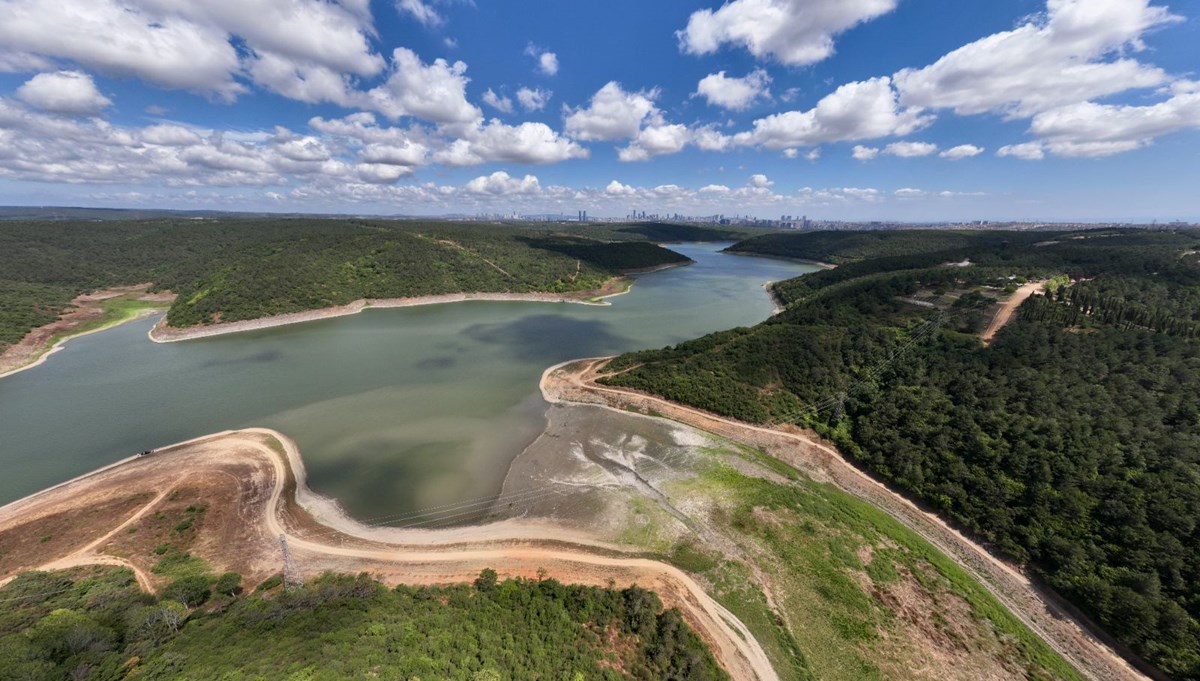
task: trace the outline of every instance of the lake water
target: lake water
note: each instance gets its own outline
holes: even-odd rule
[[[815,270],[799,263],[721,254],[722,243],[670,247],[696,260],[696,265],[638,276],[631,293],[610,299],[611,307],[535,303],[475,302],[365,312],[358,315],[261,331],[165,345],[150,342],[146,334],[156,320],[148,319],[71,341],[44,364],[0,381],[0,505],[140,451],[227,429],[254,426],[275,428],[297,440],[308,466],[310,487],[337,500],[360,520],[497,494],[512,459],[543,430],[546,406],[536,386],[544,368],[565,360],[669,345],[714,331],[759,323],[770,315],[773,306],[762,285]]]

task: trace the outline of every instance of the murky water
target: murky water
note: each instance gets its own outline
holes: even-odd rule
[[[612,307],[486,302],[369,311],[353,316],[257,332],[165,345],[151,343],[145,336],[155,320],[146,320],[71,341],[42,366],[0,380],[0,503],[7,502],[139,451],[226,429],[253,426],[274,427],[297,440],[305,456],[312,488],[339,500],[354,516],[365,519],[495,494],[499,490],[510,462],[543,429],[545,406],[536,387],[543,369],[564,360],[674,344],[713,331],[757,323],[768,317],[773,306],[761,286],[815,269],[803,264],[720,254],[721,244],[672,246],[697,261],[697,265],[640,276],[630,294],[610,299]]]

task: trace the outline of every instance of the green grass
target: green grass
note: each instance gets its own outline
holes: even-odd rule
[[[725,558],[687,541],[677,543],[663,558],[710,583],[712,595],[745,623],[762,645],[783,679],[894,679],[894,671],[882,672],[879,665],[902,663],[879,651],[881,634],[910,626],[863,585],[886,591],[906,579],[938,605],[960,599],[965,605],[971,639],[963,642],[973,650],[1004,659],[1022,669],[1029,678],[1079,680],[1084,678],[1012,615],[984,587],[926,541],[887,514],[827,484],[815,483],[785,464],[753,448],[718,440],[718,446],[705,448],[706,462],[695,477],[673,483],[670,495],[709,499],[717,508],[708,518],[708,524],[742,548],[741,556]],[[745,474],[721,461],[735,456],[787,479],[785,484]],[[749,565],[748,561],[769,580],[782,613],[772,611]],[[931,606],[930,626],[951,632],[940,607]]]
[[[100,306],[104,313],[102,317],[84,323],[69,331],[52,336],[41,351],[33,358],[34,362],[59,343],[72,338],[108,329],[135,320],[145,312],[153,310],[166,310],[167,304],[160,302],[144,301],[128,296],[121,296],[109,300],[101,301]]]

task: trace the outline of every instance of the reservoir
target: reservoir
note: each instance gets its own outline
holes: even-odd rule
[[[670,345],[715,331],[756,324],[770,316],[773,306],[762,285],[816,270],[815,266],[719,253],[728,244],[689,244],[669,247],[697,261],[692,266],[639,275],[630,293],[609,299],[608,307],[520,302],[473,302],[384,310],[266,330],[170,344],[151,343],[146,334],[157,319],[147,319],[71,341],[42,365],[0,380],[0,505],[141,451],[228,429],[257,426],[277,429],[299,442],[313,490],[336,499],[359,520],[413,512],[499,493],[510,462],[544,429],[546,405],[537,387],[543,369],[566,360]]]

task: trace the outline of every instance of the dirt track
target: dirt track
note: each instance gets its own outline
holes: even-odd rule
[[[1003,327],[1008,324],[1018,308],[1030,297],[1044,286],[1048,280],[1031,282],[1022,286],[1006,301],[999,308],[988,327],[980,337],[987,345]]]
[[[1147,678],[1106,645],[1087,632],[1051,594],[1042,594],[1020,570],[998,559],[938,518],[917,506],[848,463],[833,446],[807,430],[759,427],[680,405],[647,394],[596,384],[597,368],[610,358],[571,361],[545,370],[541,384],[543,394],[550,402],[595,404],[622,411],[652,413],[759,448],[819,480],[831,482],[843,490],[887,512],[955,560],[994,594],[1009,610],[1089,678],[1099,681],[1139,681]]]
[[[437,584],[471,582],[487,566],[506,576],[535,577],[539,571],[567,583],[626,586],[636,584],[655,590],[668,607],[678,607],[734,679],[777,681],[764,650],[736,617],[706,594],[692,578],[670,565],[634,556],[543,523],[521,522],[451,530],[390,530],[366,527],[344,518],[333,504],[307,490],[303,465],[295,444],[275,431],[253,429],[221,433],[160,450],[148,457],[132,459],[0,508],[0,543],[40,536],[50,518],[79,517],[101,504],[136,496],[144,500],[123,515],[89,518],[86,535],[68,537],[52,559],[0,568],[0,585],[25,568],[56,569],[92,564],[122,565],[132,569],[142,587],[153,591],[166,581],[151,571],[159,556],[132,542],[152,540],[134,530],[152,514],[157,516],[185,488],[210,504],[189,551],[209,561],[218,570],[238,570],[252,582],[280,571],[280,537],[284,535],[301,576],[312,576],[326,570],[352,573],[370,571],[390,583]]]

